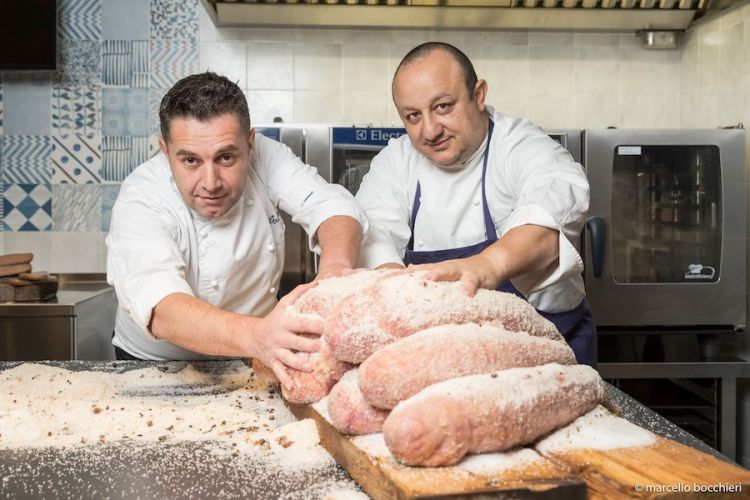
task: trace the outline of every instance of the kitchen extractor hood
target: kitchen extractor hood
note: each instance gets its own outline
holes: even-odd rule
[[[693,22],[711,12],[721,10],[741,0],[244,0],[201,0],[217,26],[292,26],[427,29],[513,29],[607,31],[656,31],[685,30]]]

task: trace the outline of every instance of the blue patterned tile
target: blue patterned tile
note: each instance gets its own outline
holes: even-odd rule
[[[116,40],[102,41],[102,81],[104,85],[149,88],[149,66],[148,62],[149,52],[149,41]]]
[[[4,134],[3,129],[4,108],[3,99],[3,88],[1,84],[0,86],[0,135]]]
[[[87,184],[85,185],[60,185],[52,186],[52,230],[57,231],[99,231],[101,226],[101,195],[100,184]]]
[[[152,135],[161,135],[159,116],[159,110],[161,102],[168,89],[156,88],[151,88],[149,91],[149,133]]]
[[[136,136],[148,136],[148,89],[119,89],[103,88],[102,93],[102,135],[121,136],[127,135]]]
[[[101,37],[101,0],[58,0],[58,34],[60,38],[75,40],[91,40],[98,41]]]
[[[198,4],[198,0],[151,0],[151,37],[166,40],[190,40],[195,41],[198,37],[198,17],[197,12]]]
[[[25,136],[5,135],[2,146],[2,181],[23,184],[49,184],[51,180],[50,160],[52,151],[52,145],[49,136]]]
[[[181,78],[198,72],[198,56],[197,43],[194,41],[152,40],[150,54],[151,88],[169,88]]]
[[[101,61],[101,44],[97,41],[73,41],[59,38],[57,82],[67,85],[87,85],[96,86],[100,85]]]
[[[51,194],[50,186],[43,184],[27,184],[5,183],[3,191],[3,209],[4,215],[2,222],[4,231],[47,231],[51,230],[52,219]]]
[[[149,159],[149,137],[116,136],[118,137],[106,136],[102,138],[102,180],[110,182],[122,182],[137,166]]]
[[[101,187],[101,199],[102,203],[101,210],[101,231],[108,232],[110,224],[112,209],[120,190],[120,184],[103,184]]]
[[[102,6],[102,39],[107,40],[148,40],[150,36],[150,0],[105,0]]]
[[[77,184],[100,183],[102,162],[101,155],[101,139],[99,135],[67,134],[53,137],[52,168],[52,184]]]
[[[51,82],[48,76],[30,74],[26,75],[18,75],[4,79],[3,88],[3,95],[4,133],[11,135],[49,135],[50,129]]]
[[[99,119],[101,111],[101,88],[85,86],[66,86],[57,84],[52,87],[52,128],[56,133],[73,132],[79,132],[85,134],[92,134],[100,129]]]

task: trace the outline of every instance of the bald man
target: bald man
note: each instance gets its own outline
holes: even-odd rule
[[[359,264],[372,268],[400,267],[413,264],[429,269],[428,279],[461,281],[470,296],[479,288],[495,289],[516,294],[526,300],[557,326],[576,354],[579,363],[595,366],[597,357],[596,331],[581,276],[583,264],[577,248],[589,203],[589,186],[582,168],[565,149],[528,120],[512,118],[485,105],[488,83],[478,79],[471,61],[457,48],[441,42],[429,42],[412,49],[399,64],[392,83],[393,100],[408,135],[393,140],[375,157],[356,197],[370,219],[373,229],[362,250]]]

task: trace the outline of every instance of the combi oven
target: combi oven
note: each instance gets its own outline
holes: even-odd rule
[[[745,131],[741,129],[689,130],[604,130],[584,130],[584,160],[591,191],[585,263],[585,285],[597,325],[603,327],[698,327],[722,330],[742,330],[746,322],[746,210]]]

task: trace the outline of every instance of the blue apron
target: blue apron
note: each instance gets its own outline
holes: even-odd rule
[[[410,222],[411,236],[405,254],[405,264],[424,264],[441,262],[446,260],[466,258],[478,254],[486,248],[497,241],[497,233],[487,204],[485,183],[490,143],[494,126],[494,121],[490,119],[487,144],[484,154],[482,172],[482,197],[484,220],[487,237],[485,241],[472,245],[458,248],[430,251],[414,251],[414,230],[416,218],[420,207],[421,186],[418,181]],[[597,338],[596,329],[588,300],[584,299],[574,310],[558,313],[538,312],[556,326],[574,352],[578,362],[595,367],[597,359]],[[499,284],[498,291],[512,293],[525,300],[525,296],[517,290],[509,279]]]

